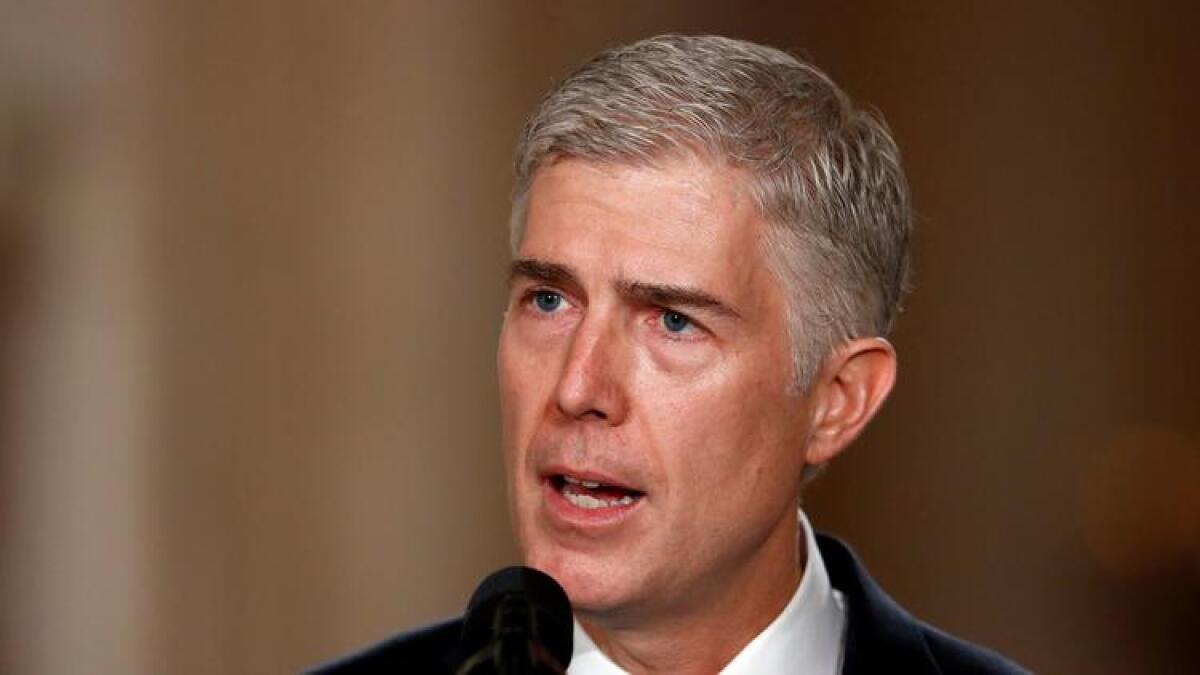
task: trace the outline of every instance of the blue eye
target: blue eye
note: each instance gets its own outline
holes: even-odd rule
[[[663,312],[662,318],[663,326],[668,332],[675,333],[681,333],[691,327],[692,323],[689,318],[680,313],[667,310]]]
[[[559,309],[563,303],[563,299],[561,295],[557,293],[548,291],[539,291],[534,294],[534,303],[538,310],[547,313],[552,313]]]

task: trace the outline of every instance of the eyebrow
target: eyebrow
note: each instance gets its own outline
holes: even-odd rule
[[[510,282],[519,277],[524,277],[536,282],[559,285],[575,283],[575,276],[571,269],[564,265],[544,261],[532,258],[520,258],[513,261],[510,266],[509,275]]]
[[[640,303],[668,307],[699,309],[738,319],[742,318],[740,313],[714,296],[698,288],[672,284],[661,284],[621,279],[614,284],[621,295]],[[569,266],[531,258],[518,258],[511,263],[509,272],[510,282],[514,279],[521,277],[540,283],[562,286],[579,286],[576,276]]]
[[[670,284],[658,284],[625,280],[617,281],[618,290],[626,296],[643,303],[671,307],[678,307],[707,310],[717,314],[740,319],[741,315],[730,306],[708,293],[697,288]]]

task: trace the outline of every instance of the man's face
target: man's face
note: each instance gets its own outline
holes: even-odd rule
[[[509,302],[498,354],[505,454],[512,518],[527,563],[558,578],[584,617],[680,616],[780,565],[794,564],[798,491],[810,414],[807,398],[788,393],[791,374],[784,291],[764,264],[761,242],[764,226],[742,174],[695,159],[671,161],[656,168],[637,168],[566,159],[546,165],[537,172],[529,196],[526,225],[513,270]]]

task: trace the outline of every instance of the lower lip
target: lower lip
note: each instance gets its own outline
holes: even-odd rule
[[[617,526],[632,517],[640,508],[645,500],[645,495],[638,497],[630,504],[615,504],[611,506],[590,509],[577,506],[566,498],[556,487],[553,480],[547,478],[542,481],[545,502],[552,519],[564,525],[574,528],[599,529]]]

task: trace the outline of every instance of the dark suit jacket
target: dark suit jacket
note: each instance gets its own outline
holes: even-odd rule
[[[915,619],[892,600],[871,578],[848,547],[833,537],[818,534],[818,545],[833,587],[842,592],[847,602],[848,618],[842,675],[872,675],[878,673],[905,675],[1015,675],[1026,671],[995,653],[953,637]],[[310,671],[310,675],[365,675],[407,673],[452,674],[463,658],[456,649],[462,621],[457,619],[399,635],[361,652]]]

